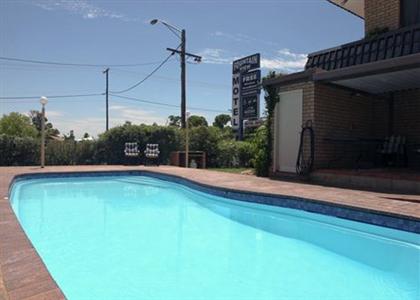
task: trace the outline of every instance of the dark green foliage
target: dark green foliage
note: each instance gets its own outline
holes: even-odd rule
[[[40,145],[38,140],[30,137],[17,137],[9,136],[4,134],[0,134],[0,166],[21,165],[33,165],[39,162],[39,153]]]
[[[75,165],[77,160],[76,143],[77,142],[69,140],[61,141],[56,141],[52,140],[47,143],[46,148],[46,165]]]
[[[217,127],[205,127],[203,126],[190,129],[190,151],[205,151],[207,155],[207,167],[237,167],[239,166],[248,167],[252,166],[252,158],[254,157],[255,149],[253,145],[249,142],[245,142],[235,141],[231,128],[221,129]]]
[[[147,143],[159,143],[160,152],[160,164],[168,164],[171,151],[183,151],[185,147],[185,130],[172,126],[164,126],[134,125],[127,123],[122,126],[115,127],[104,133],[96,140],[92,141],[88,140],[76,141],[70,138],[64,140],[48,140],[46,144],[46,165],[115,164],[125,164],[124,150],[126,142],[137,142],[141,151],[145,149]],[[197,126],[189,129],[190,151],[205,151],[207,155],[207,166],[212,167],[253,167],[254,158],[258,145],[254,143],[252,138],[248,141],[239,142],[234,140],[232,129],[229,127],[222,129],[212,126]],[[14,137],[12,136],[0,135],[1,165],[34,165],[39,164],[39,139]]]
[[[237,141],[237,154],[239,162],[240,167],[253,167],[254,165],[254,158],[256,154],[257,149],[253,143],[248,141]]]
[[[96,156],[97,144],[95,141],[91,141],[85,140],[87,141],[81,141],[76,143],[76,155],[75,162],[77,165],[88,164],[86,165],[93,164],[101,164],[101,162],[97,160],[96,161]]]
[[[38,132],[38,136],[39,135],[41,134],[42,120],[42,113],[36,110],[32,110],[29,112],[30,116],[31,122]],[[45,122],[45,129],[46,137],[47,139],[51,139],[55,137],[58,137],[60,133],[59,130],[53,127],[52,123],[48,122],[48,120],[45,116],[44,120]]]
[[[257,151],[255,159],[255,164],[256,172],[257,176],[269,176],[269,170],[271,163],[271,156],[273,145],[273,134],[272,132],[273,128],[274,110],[276,105],[279,101],[279,97],[277,89],[273,86],[264,86],[265,94],[265,102],[267,118],[266,124],[265,128],[261,127],[257,132],[256,137]],[[275,72],[270,72],[265,79],[273,78],[276,77]]]
[[[180,127],[181,123],[181,118],[180,116],[170,115],[168,118],[168,126],[171,126]]]
[[[221,114],[216,116],[214,122],[213,121],[213,126],[217,127],[222,129],[223,128],[225,127],[227,123],[231,120],[231,116],[227,114]]]
[[[255,149],[255,153],[254,164],[256,175],[259,176],[265,177],[269,176],[269,169],[271,161],[270,152],[267,150],[269,149],[267,135],[268,135],[268,131],[266,126],[261,126],[257,131],[254,138],[253,142]]]
[[[77,142],[73,140],[69,140],[59,141],[52,140],[52,141],[47,142],[46,151],[46,165],[76,165],[97,164],[101,162],[96,160],[96,151],[97,143],[94,141],[81,141]]]
[[[207,128],[208,124],[208,123],[204,116],[192,115],[188,118],[188,124],[191,129],[191,127],[206,126]]]
[[[252,144],[248,142],[240,141],[236,141],[232,139],[227,140],[222,140],[217,143],[218,155],[216,158],[216,165],[210,165],[210,167],[252,167],[252,160],[254,156],[254,148]]]
[[[96,156],[96,160],[103,163],[112,164],[123,164],[125,161],[124,150],[126,142],[137,142],[141,151],[143,151],[148,143],[155,143],[159,144],[160,153],[159,158],[161,164],[165,164],[169,162],[170,152],[179,150],[180,146],[180,137],[179,130],[174,127],[139,125],[124,124],[125,125],[112,128],[107,132],[101,135],[97,143]]]
[[[4,115],[0,119],[0,134],[4,134],[9,136],[24,137],[30,137],[35,138],[38,134],[38,133],[34,125],[32,125],[31,120],[28,116],[15,112],[13,112],[8,115]]]
[[[194,127],[189,130],[190,139],[189,148],[192,151],[205,151],[207,155],[207,166],[218,166],[217,158],[220,152],[217,146],[219,141],[223,139],[223,133],[220,129],[213,127],[207,127],[202,126],[198,127]]]

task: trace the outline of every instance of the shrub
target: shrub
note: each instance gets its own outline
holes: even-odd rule
[[[253,141],[255,149],[255,157],[253,163],[254,163],[255,171],[257,176],[262,176],[266,177],[269,175],[270,157],[270,152],[268,143],[267,138],[267,130],[266,126],[261,126],[256,132],[255,136]]]
[[[96,160],[96,156],[97,142],[93,141],[89,141],[87,140],[85,141],[81,141],[76,143],[76,147],[75,152],[76,153],[75,164],[93,164],[100,163],[100,162]]]
[[[40,145],[39,140],[29,137],[19,137],[9,136],[4,134],[0,134],[0,166],[21,165],[34,165],[39,163],[39,151]]]
[[[147,143],[155,143],[159,144],[160,153],[159,158],[161,164],[169,163],[170,152],[180,149],[180,139],[179,130],[174,127],[157,126],[157,125],[150,126],[142,124],[143,125],[138,125],[124,124],[126,125],[115,127],[101,135],[97,143],[94,157],[95,157],[94,161],[111,164],[123,164],[125,160],[124,151],[126,141],[127,142],[137,142],[139,146],[140,151],[144,151]]]
[[[217,145],[218,149],[217,164],[218,167],[238,167],[240,163],[239,164],[238,149],[238,142],[237,142],[233,140],[221,140]]]
[[[227,155],[230,153],[222,153],[222,151],[230,151],[227,149],[221,149],[221,147],[228,147],[228,145],[222,144],[228,141],[233,141],[233,134],[231,128],[221,129],[213,126],[209,127],[200,126],[200,127],[191,128],[189,132],[190,138],[190,151],[202,151],[206,152],[207,158],[207,167],[218,167],[223,166],[222,161],[226,163],[227,159],[226,157],[220,158],[221,155]],[[180,146],[184,149],[184,143]]]
[[[168,164],[171,151],[185,150],[185,131],[174,126],[138,125],[126,124],[122,126],[115,127],[104,133],[95,141],[83,141],[77,142],[71,139],[62,141],[54,140],[48,140],[46,146],[46,165],[123,164],[125,160],[124,150],[126,142],[138,142],[140,151],[145,149],[147,143],[158,143],[160,150],[160,164]],[[257,134],[248,141],[235,141],[231,128],[225,128],[198,126],[189,129],[190,143],[189,151],[205,151],[207,156],[207,167],[250,167],[257,164],[261,165],[263,160],[264,134]],[[0,165],[32,165],[39,164],[39,154],[40,144],[39,139],[0,135],[0,148],[1,152]]]
[[[46,148],[46,156],[45,160],[47,165],[72,165],[76,164],[77,159],[76,146],[76,142],[72,140],[60,141],[52,140],[47,143]]]
[[[245,141],[239,142],[239,141],[235,143],[237,143],[238,151],[238,155],[239,165],[242,167],[253,167],[253,162],[256,152],[256,148],[251,142]]]

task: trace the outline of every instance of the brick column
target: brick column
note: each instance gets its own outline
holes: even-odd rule
[[[387,27],[391,30],[399,29],[400,25],[400,0],[365,0],[365,35],[377,28],[379,29]]]

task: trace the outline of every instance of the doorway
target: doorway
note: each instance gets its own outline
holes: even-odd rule
[[[279,94],[280,100],[275,109],[275,128],[274,132],[275,138],[275,146],[273,166],[274,166],[274,171],[287,172],[295,172],[295,166],[299,148],[301,127],[302,123],[303,97],[303,90],[292,90],[294,91],[283,92]]]

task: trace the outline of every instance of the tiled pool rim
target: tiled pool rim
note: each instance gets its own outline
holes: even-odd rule
[[[295,209],[356,221],[420,234],[420,219],[412,216],[402,216],[388,212],[387,214],[366,208],[357,208],[342,204],[330,203],[322,202],[318,200],[293,196],[246,191],[237,190],[200,183],[177,175],[172,175],[146,170],[131,170],[113,171],[97,171],[63,172],[35,173],[19,174],[14,176],[10,183],[8,195],[10,199],[10,193],[14,183],[20,180],[42,178],[79,177],[108,176],[119,176],[134,175],[139,176],[144,175],[181,184],[188,187],[207,193],[232,199],[242,201]]]

